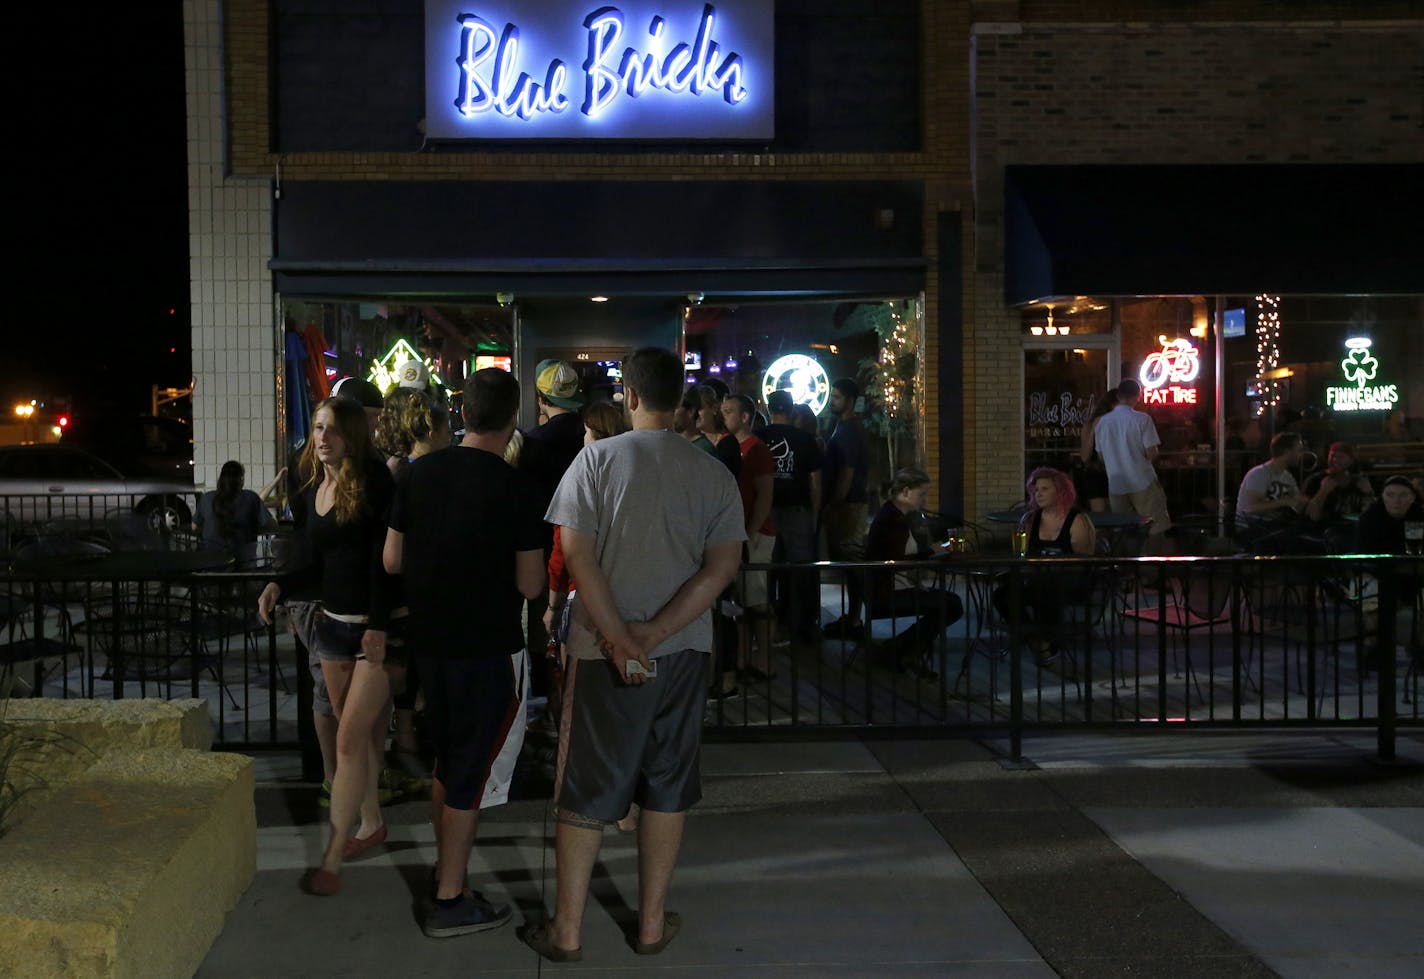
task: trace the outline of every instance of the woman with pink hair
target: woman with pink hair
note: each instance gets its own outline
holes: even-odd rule
[[[1071,478],[1065,473],[1049,467],[1039,467],[1031,473],[1026,484],[1029,506],[1020,525],[1028,534],[1027,557],[1091,556],[1097,547],[1095,529],[1087,513],[1076,505],[1076,492]],[[1062,619],[1062,606],[1065,598],[1071,599],[1079,583],[1054,575],[1050,578],[1035,576],[1024,581],[1021,591],[1023,609],[1021,614],[1030,647],[1035,651],[1040,665],[1046,665],[1058,657],[1059,649],[1055,634]],[[994,592],[993,603],[1001,618],[1008,622],[1010,616],[1008,585],[1000,585]]]

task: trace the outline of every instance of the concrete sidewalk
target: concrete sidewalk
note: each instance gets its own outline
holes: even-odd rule
[[[1031,738],[1024,750],[1040,767],[1010,771],[990,745],[960,740],[868,741],[709,745],[704,750],[704,800],[692,813],[670,905],[686,918],[682,934],[661,957],[636,957],[623,941],[637,896],[633,839],[610,830],[585,921],[583,963],[554,967],[518,943],[513,929],[434,942],[420,934],[415,908],[434,854],[423,803],[391,807],[392,840],[383,853],[347,868],[343,894],[325,901],[301,895],[296,882],[318,854],[324,829],[311,786],[300,783],[294,757],[259,758],[259,873],[198,973],[203,977],[497,975],[663,971],[710,976],[1340,976],[1416,976],[1424,972],[1424,740],[1400,738],[1400,765],[1371,764],[1372,736],[1294,731],[1269,735],[1067,736]],[[472,866],[473,886],[516,903],[516,922],[541,917],[552,898],[552,818],[546,800],[516,802],[484,817]]]

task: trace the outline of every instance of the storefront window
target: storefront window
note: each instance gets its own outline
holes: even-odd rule
[[[489,366],[512,368],[514,311],[495,305],[331,301],[286,299],[282,304],[286,338],[286,357],[282,377],[288,450],[299,448],[305,437],[304,417],[329,386],[346,375],[370,379],[385,392],[396,385],[395,371],[408,359],[417,359],[427,367],[432,384],[447,391],[459,391],[470,372]],[[319,362],[323,376],[314,376]]]
[[[926,466],[924,444],[924,398],[923,321],[919,299],[905,298],[867,302],[795,303],[691,306],[686,310],[685,329],[689,384],[719,377],[733,393],[748,394],[762,406],[770,390],[785,389],[814,412],[822,435],[834,428],[827,405],[830,385],[840,378],[854,379],[862,391],[861,415],[871,442],[870,486],[876,487],[898,468]]]

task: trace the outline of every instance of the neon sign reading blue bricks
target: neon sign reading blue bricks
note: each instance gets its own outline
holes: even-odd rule
[[[580,10],[565,0],[426,0],[426,134],[434,138],[531,139],[767,139],[774,133],[771,0],[726,0],[686,7],[686,0],[645,0]]]

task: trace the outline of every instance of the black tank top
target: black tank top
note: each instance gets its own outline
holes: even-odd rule
[[[1042,511],[1035,513],[1030,529],[1028,556],[1071,556],[1073,552],[1071,538],[1072,527],[1078,516],[1084,512],[1076,506],[1069,509],[1059,533],[1054,539],[1047,541],[1040,540],[1039,535],[1042,516]]]

